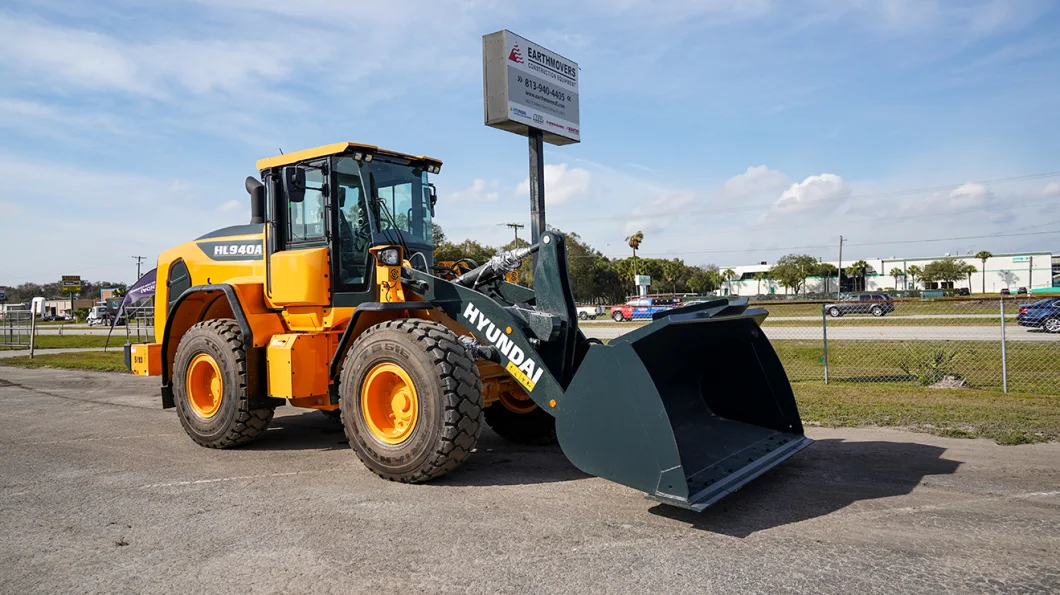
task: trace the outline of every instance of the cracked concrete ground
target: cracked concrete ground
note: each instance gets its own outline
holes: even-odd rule
[[[382,481],[364,469],[344,441],[340,426],[317,413],[283,407],[264,438],[250,447],[221,452],[198,447],[185,436],[173,410],[160,410],[156,379],[86,372],[0,368],[0,593],[129,592],[422,592],[779,593],[1060,592],[1060,443],[1005,447],[981,440],[958,440],[890,430],[810,428],[815,445],[700,515],[655,504],[631,489],[579,473],[556,448],[518,448],[486,430],[473,457],[459,471],[431,484],[411,486]]]

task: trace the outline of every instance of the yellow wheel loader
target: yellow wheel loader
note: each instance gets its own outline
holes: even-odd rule
[[[214,231],[159,256],[155,302],[156,343],[125,346],[126,364],[138,375],[161,376],[162,407],[175,407],[185,431],[196,443],[213,448],[237,447],[262,436],[279,405],[312,408],[340,416],[352,448],[368,469],[389,480],[420,483],[454,470],[472,453],[484,422],[504,438],[522,443],[558,442],[568,458],[583,471],[630,486],[668,504],[701,510],[808,445],[786,374],[760,326],[767,313],[742,301],[717,300],[658,313],[652,322],[604,345],[580,332],[568,275],[563,235],[545,231],[535,245],[499,254],[484,263],[461,262],[435,266],[431,223],[437,197],[427,175],[440,173],[441,161],[355,143],[339,143],[258,161],[261,179],[247,178],[251,223]],[[505,277],[536,252],[532,289],[509,283]]]

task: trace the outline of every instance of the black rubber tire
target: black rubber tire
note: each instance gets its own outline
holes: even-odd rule
[[[579,312],[577,317],[581,320],[587,320],[590,318],[589,317],[588,313],[584,312]]]
[[[1045,320],[1042,325],[1042,329],[1046,332],[1051,333],[1060,333],[1060,317],[1052,317]]]
[[[838,308],[834,307],[833,307],[828,310],[829,315],[834,318],[839,318],[842,314],[842,313]]]
[[[626,319],[625,318],[621,311],[617,311],[613,313],[611,317],[613,321],[618,322],[622,322]]]
[[[367,329],[351,346],[343,362],[339,388],[343,425],[351,447],[366,467],[384,479],[407,483],[419,483],[441,476],[457,468],[472,452],[480,435],[483,418],[482,386],[477,367],[454,333],[438,322],[415,319],[399,319],[381,323]],[[419,419],[411,435],[401,443],[393,445],[378,440],[367,428],[362,411],[360,391],[365,377],[372,368],[383,362],[397,363],[410,377],[417,392]]]
[[[209,448],[228,448],[246,444],[260,437],[268,427],[274,415],[273,408],[250,408],[246,364],[246,354],[241,331],[234,319],[213,319],[193,325],[181,338],[174,358],[173,391],[177,412],[185,431],[196,443]],[[220,408],[211,418],[202,418],[192,410],[188,400],[185,380],[188,367],[194,357],[205,352],[215,360],[222,375],[222,398]]]
[[[548,445],[556,442],[555,418],[539,407],[525,413],[518,413],[510,410],[499,401],[495,401],[484,410],[485,420],[492,430],[507,441],[524,445]]]
[[[881,306],[874,306],[871,310],[872,315],[876,317],[881,317],[885,315],[885,313]]]

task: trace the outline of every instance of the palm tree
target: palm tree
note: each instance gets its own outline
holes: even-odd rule
[[[766,279],[766,273],[761,271],[754,273],[754,278],[758,284],[757,288],[756,295],[761,295],[761,281]]]
[[[860,278],[862,286],[861,291],[866,290],[866,274],[869,269],[871,269],[870,265],[864,260],[860,260],[850,265],[849,265],[846,271],[849,276]]]
[[[912,288],[916,290],[917,281],[923,277],[923,269],[917,265],[912,265],[907,268],[906,274],[910,279],[912,284]]]
[[[730,296],[733,293],[731,284],[733,280],[738,276],[733,269],[729,268],[722,272],[723,277],[727,283]]]
[[[634,276],[637,276],[636,257],[636,252],[644,238],[644,235],[642,231],[638,231],[625,239],[625,240],[633,250],[633,260]]]
[[[986,293],[985,290],[986,266],[986,262],[989,258],[994,257],[992,253],[986,250],[978,252],[974,257],[982,261],[983,268],[982,289],[982,293]]]
[[[891,268],[890,275],[894,279],[895,285],[895,290],[899,289],[898,288],[898,278],[904,276],[905,274],[903,270],[897,267]]]
[[[961,270],[967,277],[969,285],[969,293],[971,290],[971,277],[973,273],[977,272],[977,269],[974,265],[966,263],[967,264],[962,265]]]

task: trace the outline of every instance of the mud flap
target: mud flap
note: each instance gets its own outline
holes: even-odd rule
[[[805,437],[790,384],[778,357],[759,326],[767,313],[763,310],[747,310],[745,302],[732,305],[722,301],[674,311],[605,345],[591,346],[565,393],[561,410],[556,412],[558,440],[565,454],[581,470],[646,492],[652,497],[673,505],[700,511],[813,443]]]

